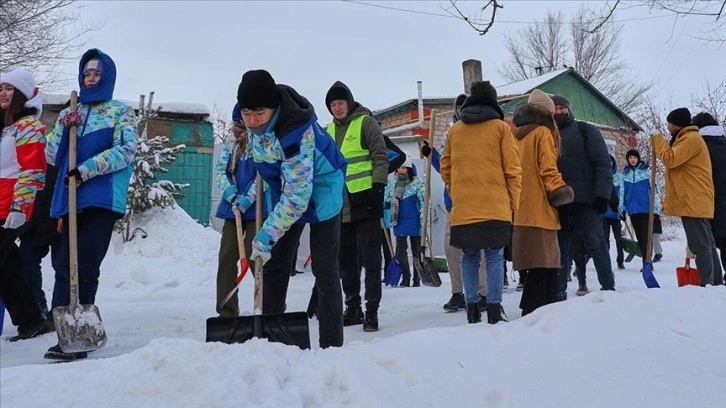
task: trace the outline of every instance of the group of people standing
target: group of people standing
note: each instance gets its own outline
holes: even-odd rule
[[[21,68],[0,75],[0,116],[2,123],[2,136],[0,140],[0,263],[0,296],[19,332],[10,341],[29,339],[55,329],[42,288],[40,262],[50,249],[55,278],[50,309],[68,305],[70,301],[70,245],[68,220],[69,204],[68,183],[77,183],[77,247],[80,254],[78,268],[80,304],[95,304],[100,267],[108,249],[114,224],[126,211],[127,193],[139,136],[133,108],[113,99],[116,74],[115,64],[108,55],[97,49],[91,49],[84,53],[79,62],[78,82],[80,88],[78,110],[63,109],[53,129],[48,132],[40,119],[42,108],[41,96],[31,73]],[[87,357],[87,352],[65,353],[57,344],[46,351],[45,358],[71,360]],[[71,127],[77,128],[76,167],[69,168],[70,151],[69,140]],[[20,237],[20,248],[15,242]]]

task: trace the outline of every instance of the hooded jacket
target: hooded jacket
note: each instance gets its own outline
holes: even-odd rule
[[[650,210],[650,202],[651,184],[650,186],[651,171],[648,165],[644,161],[640,161],[634,166],[626,165],[622,172],[621,181],[622,184],[619,190],[619,210],[624,213],[631,214],[649,214]],[[654,214],[661,214],[660,193],[659,188],[656,186],[654,201]]]
[[[502,221],[511,224],[513,214],[518,208],[521,189],[521,170],[515,138],[509,125],[502,120],[503,115],[496,101],[477,95],[468,97],[462,108],[461,120],[453,125],[449,130],[445,147],[440,162],[441,175],[453,202],[450,221],[451,227],[491,221]]]
[[[566,185],[557,167],[557,154],[553,132],[556,128],[552,116],[547,110],[532,104],[527,103],[519,106],[514,115],[513,122],[517,127],[515,134],[522,172],[521,191],[518,210],[514,212],[514,226],[534,227],[549,230],[560,230],[558,210],[549,203],[548,194]]]
[[[610,199],[613,182],[613,178],[608,150],[601,132],[594,126],[588,123],[575,121],[571,113],[569,118],[559,129],[561,140],[561,151],[558,160],[558,167],[566,184],[573,188],[575,195],[573,203],[593,204],[596,198]],[[583,134],[581,125],[587,133],[587,138]]]
[[[714,218],[714,191],[711,162],[707,147],[696,126],[688,126],[680,130],[671,146],[662,135],[655,135],[650,138],[656,155],[663,163],[666,169],[665,178],[665,185],[664,212],[669,215],[683,217],[706,218]]]
[[[310,102],[289,86],[277,84],[280,103],[267,127],[266,131],[260,135],[251,134],[251,149],[256,168],[264,180],[270,187],[272,210],[262,226],[262,230],[269,238],[269,242],[259,242],[255,240],[256,249],[269,253],[274,244],[295,222],[308,223],[315,223],[333,218],[340,213],[343,203],[344,179],[346,167],[346,161],[330,136],[317,122],[317,117]]]
[[[725,129],[720,126],[705,126],[698,130],[705,142],[708,149],[711,162],[715,201],[714,216],[711,222],[713,234],[715,238],[726,238],[726,140]]]
[[[422,216],[422,211],[424,203],[424,188],[423,184],[419,178],[414,178],[405,186],[402,197],[399,200],[398,207],[399,207],[397,224],[393,226],[393,231],[395,236],[421,236],[423,223]],[[386,188],[384,197],[385,206],[389,207],[395,193],[397,180],[391,179]]]
[[[329,93],[335,90],[346,95],[349,106],[349,114],[341,120],[333,118],[335,126],[335,135],[332,135],[339,150],[342,145],[347,131],[351,122],[357,118],[363,117],[360,139],[362,148],[368,150],[370,159],[373,165],[372,176],[372,182],[384,186],[388,180],[389,151],[380,127],[375,119],[369,115],[370,110],[354,101],[351,91],[344,83],[337,81],[330,87]],[[346,186],[346,193],[343,197],[344,203],[340,219],[344,223],[362,219],[381,218],[382,214],[380,210],[383,203],[371,203],[370,189],[354,193],[349,193]],[[377,208],[378,212],[372,211]]]
[[[91,49],[84,54],[80,60],[78,77],[80,92],[78,110],[83,118],[83,122],[77,129],[77,166],[83,182],[77,190],[77,211],[92,207],[107,209],[123,216],[126,211],[128,189],[138,142],[138,136],[136,118],[132,108],[124,103],[112,100],[116,75],[115,64],[108,55],[97,49]],[[52,130],[47,136],[46,157],[49,164],[57,166],[60,174],[65,175],[69,169],[69,129],[63,126],[59,120],[71,109],[67,108],[59,113],[59,119]],[[59,176],[56,181],[51,207],[51,216],[59,218],[68,214],[68,188],[64,182],[64,177]],[[101,78],[97,83],[87,88],[83,87],[83,69],[87,61],[96,57],[102,61],[103,67]]]

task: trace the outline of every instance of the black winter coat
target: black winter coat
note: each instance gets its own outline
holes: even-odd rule
[[[726,138],[723,133],[723,128],[714,126],[709,128],[720,128],[720,132],[704,132],[705,127],[700,130],[703,138],[706,143],[711,161],[715,199],[715,210],[714,217],[711,222],[714,238],[726,238]]]
[[[561,152],[558,161],[558,168],[566,184],[572,187],[574,191],[574,203],[581,203],[590,204],[594,203],[596,197],[607,199],[611,197],[613,178],[610,157],[604,138],[598,129],[590,124],[576,121],[571,119],[567,124],[559,129],[561,137]],[[586,129],[587,137],[583,137],[581,126]]]
[[[30,220],[19,229],[18,236],[23,240],[29,239],[36,245],[48,245],[60,240],[60,235],[57,231],[57,224],[58,220],[50,217],[50,210],[51,202],[58,173],[57,167],[48,165],[46,175],[45,185],[44,189],[37,192],[32,214]]]

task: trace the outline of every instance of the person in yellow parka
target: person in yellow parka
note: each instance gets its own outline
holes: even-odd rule
[[[701,279],[701,286],[715,283],[714,275],[721,269],[714,238],[711,230],[710,221],[714,215],[714,191],[711,162],[707,147],[696,126],[691,125],[691,114],[687,108],[677,108],[667,115],[667,125],[671,138],[669,143],[658,131],[651,131],[651,143],[656,157],[661,160],[665,167],[665,183],[664,214],[681,217],[682,224],[686,235],[687,245],[696,257],[696,263]]]
[[[462,106],[461,119],[450,128],[440,163],[440,173],[452,200],[453,205],[450,215],[450,245],[462,249],[462,274],[467,311],[467,319],[469,323],[481,322],[481,312],[479,308],[478,271],[481,260],[481,249],[485,251],[487,276],[487,320],[491,325],[503,320],[501,303],[502,299],[504,266],[504,246],[510,242],[513,212],[518,209],[521,186],[521,167],[513,132],[509,125],[502,120],[504,115],[497,101],[496,89],[487,81],[480,81],[472,84],[471,93]]]
[[[565,183],[556,165],[560,147],[560,135],[554,120],[555,105],[551,98],[536,88],[531,94],[527,103],[518,106],[514,114],[513,121],[516,126],[515,135],[522,168],[522,191],[519,198],[519,209],[514,212],[514,225],[512,243],[512,251],[513,269],[527,273],[520,303],[523,317],[540,307],[557,301],[557,275],[561,265],[557,232],[560,228],[559,216],[556,207],[572,202],[574,195],[573,189]]]

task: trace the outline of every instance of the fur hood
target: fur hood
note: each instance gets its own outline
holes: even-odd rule
[[[513,116],[513,122],[516,127],[515,136],[517,140],[522,140],[535,129],[539,126],[545,126],[550,130],[553,136],[556,150],[559,155],[560,147],[560,135],[552,114],[542,107],[529,103],[525,103],[517,107]]]

